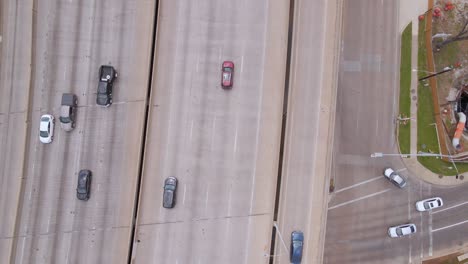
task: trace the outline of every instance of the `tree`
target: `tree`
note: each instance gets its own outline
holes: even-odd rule
[[[436,42],[434,46],[436,50],[439,50],[446,45],[453,42],[465,40],[468,40],[468,12],[464,12],[466,13],[462,14],[463,20],[463,25],[458,33],[445,39],[446,40]]]

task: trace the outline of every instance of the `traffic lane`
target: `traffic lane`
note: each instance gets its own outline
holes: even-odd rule
[[[81,252],[74,261],[78,261],[82,252],[87,252],[88,258],[93,259],[93,264],[101,261],[125,259],[128,253],[128,241],[130,234],[130,217],[134,203],[129,197],[133,197],[136,183],[136,172],[139,165],[128,157],[138,157],[139,149],[134,147],[140,143],[138,132],[133,132],[125,129],[126,125],[133,127],[141,126],[140,116],[144,114],[144,106],[140,103],[129,103],[124,105],[114,105],[114,111],[96,106],[78,109],[79,113],[75,130],[69,133],[62,132],[57,121],[56,128],[58,130],[53,143],[47,145],[39,143],[36,132],[32,136],[34,153],[31,158],[28,174],[30,179],[26,185],[20,235],[25,237],[18,240],[18,251],[16,255],[18,261],[40,257],[47,262],[54,260],[59,262],[64,261],[63,257],[70,258],[74,251]],[[90,169],[93,174],[90,200],[86,202],[78,201],[76,197],[77,175],[80,169]],[[74,247],[64,248],[68,244],[61,243],[63,233],[69,233]],[[112,251],[117,248],[127,248],[112,254],[103,253]],[[127,230],[127,239],[122,239],[121,230]],[[31,128],[38,132],[38,121]],[[89,230],[104,230],[107,232],[93,232]],[[33,117],[39,117],[40,113],[34,112]],[[106,236],[109,240],[99,237],[101,234]],[[66,151],[73,146],[74,152]],[[120,138],[125,140],[114,140]]]
[[[278,12],[278,3],[271,4],[270,9],[265,8],[266,2],[225,3],[217,1],[201,3],[207,10],[196,8],[190,3],[176,2],[169,6],[162,6],[158,32],[156,71],[149,135],[147,143],[158,148],[148,148],[145,159],[152,162],[145,163],[138,222],[140,226],[181,220],[187,226],[200,219],[212,220],[236,217],[263,214],[272,214],[274,186],[276,149],[278,149],[282,92],[278,81],[271,85],[270,76],[264,67],[274,73],[281,72],[276,64],[266,66],[270,51],[261,52],[267,45],[267,40],[277,42],[277,35],[265,32],[271,13]],[[252,220],[247,220],[248,227],[242,232],[233,233],[233,240],[247,241],[247,243],[230,243],[228,249],[246,253],[230,260],[234,263],[267,261],[264,245],[270,241],[271,225],[266,228],[256,228]],[[178,203],[173,210],[161,209],[163,180],[169,176],[176,176],[179,180]],[[147,263],[155,258],[155,247],[160,247],[137,237],[135,260]],[[220,87],[221,75],[221,64],[223,60],[233,60],[236,66],[233,88],[225,90]],[[203,241],[198,239],[190,245],[184,245],[180,258],[189,259],[193,244],[216,248],[217,240]],[[193,236],[189,233],[161,249],[172,248]],[[222,225],[212,225],[209,232],[221,236],[225,231]],[[166,256],[165,262],[175,261],[173,256]],[[212,252],[204,257],[218,258]],[[233,7],[228,11],[224,9],[225,5]],[[264,88],[268,84],[268,95]],[[256,10],[255,15],[248,10]]]
[[[371,178],[382,173],[385,166],[393,165],[397,169],[402,168],[401,162],[393,158],[373,159],[369,157],[372,152],[381,152],[396,153],[396,147],[393,123],[396,111],[395,96],[397,65],[397,33],[392,20],[397,18],[395,2],[389,1],[357,1],[344,3],[344,34],[339,77],[337,105],[337,122],[335,138],[335,157],[333,163],[336,190],[340,190]],[[412,209],[408,203],[410,195],[408,190],[400,190],[390,185],[394,189],[350,204],[333,209],[328,211],[325,255],[326,263],[373,263],[377,260],[384,263],[408,263],[408,259],[419,252],[414,244],[420,242],[412,238],[404,239],[402,243],[397,243],[390,239],[386,233],[389,226],[403,223],[411,220]],[[350,160],[341,165],[340,157],[345,157]],[[387,246],[388,243],[397,244],[397,248]],[[363,161],[365,156],[369,156],[367,165]],[[394,207],[395,202],[403,206]],[[372,235],[374,230],[378,230],[378,234]]]
[[[162,259],[167,263],[233,263],[238,260],[245,263],[266,263],[268,258],[269,244],[266,240],[261,237],[254,235],[258,233],[267,233],[270,229],[271,216],[266,215],[244,216],[240,216],[217,218],[201,219],[189,222],[187,221],[163,223],[156,223],[139,226],[136,243],[137,249],[136,261],[140,261],[141,257],[141,252],[152,252],[144,258],[150,263],[160,263]],[[251,246],[246,249],[238,246],[235,246],[241,244],[248,244]],[[250,234],[246,237],[237,235],[240,233],[245,233]]]
[[[48,15],[38,17],[38,36],[36,40],[36,50],[45,50],[45,52],[37,52],[37,61],[34,86],[35,98],[32,109],[51,112],[58,111],[62,92],[73,92],[79,95],[80,106],[89,105],[95,105],[95,93],[97,85],[97,71],[101,61],[109,62],[111,57],[123,58],[130,57],[129,66],[140,70],[148,66],[126,52],[135,52],[127,46],[139,47],[143,46],[131,43],[136,40],[126,38],[123,34],[134,33],[133,29],[125,26],[127,24],[144,28],[151,28],[153,11],[145,6],[134,8],[112,4],[118,8],[127,8],[127,13],[119,9],[105,9],[105,5],[87,6],[81,5],[75,6],[71,3],[59,3],[54,7],[52,3],[42,2],[38,7],[38,13]],[[64,166],[57,166],[47,157],[36,156],[35,164],[44,164],[44,169],[35,174],[30,183],[29,192],[39,192],[37,201],[26,205],[33,212],[24,212],[25,230],[47,234],[49,229],[65,225],[71,221],[59,213],[49,204],[58,204],[59,208],[63,207],[65,212],[73,212],[74,203],[70,204],[60,198],[65,195],[60,180],[64,172]],[[135,95],[140,96],[139,110],[129,110],[137,114],[127,119],[127,114],[108,110],[113,121],[119,125],[107,124],[106,128],[94,133],[102,138],[115,135],[124,137],[124,140],[119,140],[133,157],[138,157],[142,122],[144,100],[146,85],[134,90],[127,100],[134,100]],[[115,181],[122,189],[122,193],[118,194],[111,192],[113,196],[124,195],[125,203],[113,204],[113,211],[108,208],[99,211],[109,212],[110,216],[118,215],[116,222],[117,226],[130,225],[131,221],[134,192],[138,160],[127,159],[127,163],[119,162],[120,168],[115,172],[109,169],[113,174],[106,177],[119,177]],[[34,236],[24,240],[27,242],[18,254],[19,258],[35,256],[24,247],[38,246],[42,250],[38,253],[55,258],[54,254],[60,255],[62,253],[55,251],[56,237],[51,240],[43,240]],[[117,247],[113,242],[104,244],[113,248],[128,247],[129,232],[126,240],[116,240]],[[148,27],[130,23],[128,17],[139,15],[138,21],[150,21]],[[114,88],[119,88],[132,80],[120,77]],[[122,43],[118,50],[105,47],[117,42]],[[59,189],[58,193],[59,199],[49,194],[49,190]],[[112,222],[96,217],[97,225]],[[140,39],[146,39],[141,43],[147,43],[152,36],[144,34]],[[53,148],[57,145],[61,145],[59,136],[49,148]],[[118,101],[115,105],[124,104],[126,98],[122,96]],[[99,257],[103,250],[95,247],[95,254]],[[103,42],[93,41],[93,37],[106,38]],[[101,13],[111,16],[114,20],[105,20]],[[31,138],[37,142],[37,128],[33,128],[35,134]],[[121,147],[118,156],[126,157],[126,154]],[[64,26],[72,25],[68,31],[60,29]],[[65,151],[64,160],[68,160],[67,155],[73,151]],[[91,60],[99,61],[93,66],[89,66]],[[83,74],[86,67],[91,77]],[[126,256],[125,250],[119,250],[122,254]],[[88,86],[82,84],[89,82],[93,84]],[[60,132],[57,121],[56,132]],[[76,80],[76,84],[67,85]],[[65,148],[74,148],[65,144]],[[27,219],[30,214],[34,219]],[[79,170],[75,167],[73,174]],[[79,108],[78,117],[82,114]],[[73,186],[76,188],[76,177]],[[137,80],[136,84],[144,83]],[[44,178],[45,170],[48,177]],[[115,143],[112,138],[109,143]],[[111,156],[106,151],[105,156]],[[121,53],[116,57],[115,52]],[[81,76],[74,77],[73,73]],[[63,65],[70,65],[69,69]],[[80,86],[80,90],[73,89]],[[107,195],[104,199],[111,199]],[[109,39],[115,42],[104,41]],[[119,65],[114,64],[118,70]],[[115,41],[120,38],[125,40]],[[87,89],[83,92],[83,86]],[[120,149],[114,149],[117,153]],[[132,169],[131,173],[126,170]]]
[[[289,250],[291,231],[303,231],[304,237],[303,262],[308,263],[320,259],[316,241],[320,235],[319,227],[315,226],[316,218],[321,218],[321,214],[314,214],[315,209],[321,210],[322,204],[321,200],[315,200],[314,196],[322,196],[323,188],[320,188],[324,175],[316,174],[317,166],[317,147],[319,139],[319,121],[322,107],[321,98],[323,86],[324,48],[325,42],[325,21],[327,13],[327,6],[325,1],[298,1],[295,7],[291,54],[291,59],[286,130],[280,193],[277,234],[275,244],[275,263],[289,263]],[[315,190],[322,190],[318,193],[313,193]],[[314,15],[310,15],[313,11]]]
[[[352,203],[337,207],[330,207],[328,211],[327,237],[337,237],[332,240],[326,239],[325,250],[328,254],[325,254],[325,263],[374,263],[376,258],[383,263],[406,263],[412,255],[417,255],[419,249],[417,235],[414,235],[408,238],[390,238],[387,233],[389,227],[411,222],[417,222],[419,221],[411,216],[414,210],[408,206],[408,202],[389,206],[382,209],[382,204],[388,201],[395,201],[397,197],[402,197],[402,200],[409,200],[409,193],[394,187],[391,190],[383,193],[352,202]],[[408,253],[408,248],[412,248],[412,252]],[[334,255],[329,253],[334,251]]]
[[[0,215],[2,222],[0,229],[0,262],[5,263],[11,262],[10,253],[14,244],[15,228],[17,228],[16,221],[23,177],[23,163],[25,158],[24,151],[27,141],[26,132],[28,115],[26,111],[28,107],[31,59],[32,17],[32,1],[1,1],[0,6],[0,84],[0,127],[0,147],[2,151],[0,155],[0,180],[1,184],[0,191]]]

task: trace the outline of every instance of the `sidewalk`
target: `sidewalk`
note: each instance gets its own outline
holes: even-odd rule
[[[419,23],[418,16],[426,12],[429,8],[430,0],[414,0],[409,3],[401,0],[400,7],[400,19],[399,28],[401,33],[410,22],[412,22],[412,34],[411,57],[411,69],[418,69],[418,31]],[[426,168],[418,162],[417,157],[413,156],[409,158],[401,158],[411,175],[415,175],[422,180],[429,183],[438,185],[451,186],[462,184],[468,182],[456,178],[452,176],[446,176],[440,178],[438,174],[434,173]],[[418,80],[417,71],[411,71],[411,86],[410,90],[411,102],[410,114],[411,112],[410,151],[411,154],[417,154],[417,110]]]

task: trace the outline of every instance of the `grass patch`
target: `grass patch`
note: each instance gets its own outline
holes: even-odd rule
[[[417,137],[417,145],[418,151],[436,153],[440,153],[439,145],[435,123],[434,110],[430,86],[423,86],[429,82],[423,81],[418,83],[418,100],[417,123],[418,128]],[[449,176],[457,173],[452,163],[446,162],[437,157],[418,157],[419,162],[428,169],[435,173]],[[425,19],[419,23],[418,40],[418,78],[424,77],[427,74],[423,71],[427,71],[427,63],[424,31],[425,25]],[[462,173],[468,171],[468,164],[460,163],[456,163],[459,173]]]
[[[400,116],[405,117],[410,117],[411,95],[410,91],[411,81],[411,52],[412,30],[412,23],[410,23],[405,29],[402,34],[401,43],[401,54],[400,77],[400,85],[399,108],[399,112]],[[399,124],[398,133],[398,140],[400,148],[401,153],[410,153],[410,136],[411,122],[407,122],[406,124]]]

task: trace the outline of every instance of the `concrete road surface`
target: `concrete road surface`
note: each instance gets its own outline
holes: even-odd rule
[[[303,263],[321,263],[322,260],[328,190],[329,169],[331,153],[332,125],[336,86],[333,86],[335,60],[337,35],[337,1],[295,1],[289,94],[288,108],[283,163],[278,222],[278,233],[275,244],[275,263],[289,263],[290,240],[292,231],[302,231],[304,235]]]
[[[335,180],[336,187],[329,204],[328,213],[324,263],[420,263],[422,259],[451,249],[466,246],[468,210],[465,203],[468,199],[466,186],[448,189],[429,185],[408,174],[399,158],[369,158],[372,152],[398,153],[395,136],[395,118],[398,114],[399,56],[400,37],[398,31],[398,1],[383,1],[361,0],[350,2],[344,1],[343,18],[343,39],[338,88],[336,127],[332,176]],[[443,208],[430,212],[420,213],[415,210],[415,201],[438,195],[447,201]],[[387,234],[388,227],[409,222],[416,223],[418,232],[410,237],[398,238],[390,238]],[[387,166],[391,166],[408,180],[408,186],[402,190],[398,188],[383,178],[382,171]]]
[[[15,210],[14,234],[3,238],[2,245],[12,243],[11,249],[2,248],[2,262],[33,263],[126,263],[128,254],[139,160],[151,50],[154,3],[150,1],[36,1],[27,6],[15,6],[9,2],[8,10],[26,15],[20,22],[31,22],[24,8],[32,13],[32,42],[17,40],[14,44],[18,50],[32,50],[28,115],[28,129],[25,138],[27,143],[24,164],[23,183],[20,189],[13,185],[12,193],[2,201],[11,201],[15,191],[20,193],[20,202]],[[112,64],[120,73],[114,87],[114,104],[107,109],[96,106],[96,91],[98,80],[98,69],[101,64]],[[74,131],[67,133],[60,129],[58,117],[61,95],[65,92],[74,92],[78,97],[77,124]],[[46,145],[39,142],[38,131],[40,114],[51,113],[56,117],[54,142]],[[90,169],[93,173],[90,201],[85,202],[76,199],[77,174],[80,169]],[[3,42],[10,44],[9,37],[28,33],[26,24],[25,31],[19,26],[9,28],[16,31],[3,38]],[[7,219],[12,210],[2,204],[2,219]],[[29,83],[14,81],[27,94]],[[22,106],[26,97],[12,98],[11,104],[16,103]],[[9,111],[26,111],[25,107],[10,107]],[[10,76],[2,75],[2,84],[9,81]],[[13,176],[17,177],[16,164],[12,163]],[[8,23],[18,23],[12,15]],[[19,124],[17,136],[21,136],[22,129]],[[2,180],[10,172],[4,170]],[[21,74],[30,74],[25,69]],[[10,129],[16,128],[8,123]]]
[[[288,5],[286,1],[221,1],[217,0],[197,1],[178,0],[174,1],[162,1],[159,13],[154,85],[146,146],[145,162],[137,227],[133,254],[135,263],[267,263],[269,259],[281,126],[287,33]],[[178,177],[177,203],[174,209],[162,208],[163,180],[169,176]],[[235,63],[234,86],[230,89],[221,89],[221,65],[224,60],[231,60]]]
[[[8,263],[10,254],[13,244],[13,239],[15,231],[15,222],[23,172],[23,162],[26,144],[26,134],[28,127],[26,120],[28,119],[28,105],[30,77],[32,28],[32,1],[9,1],[0,1],[0,150],[0,203],[0,263]]]

